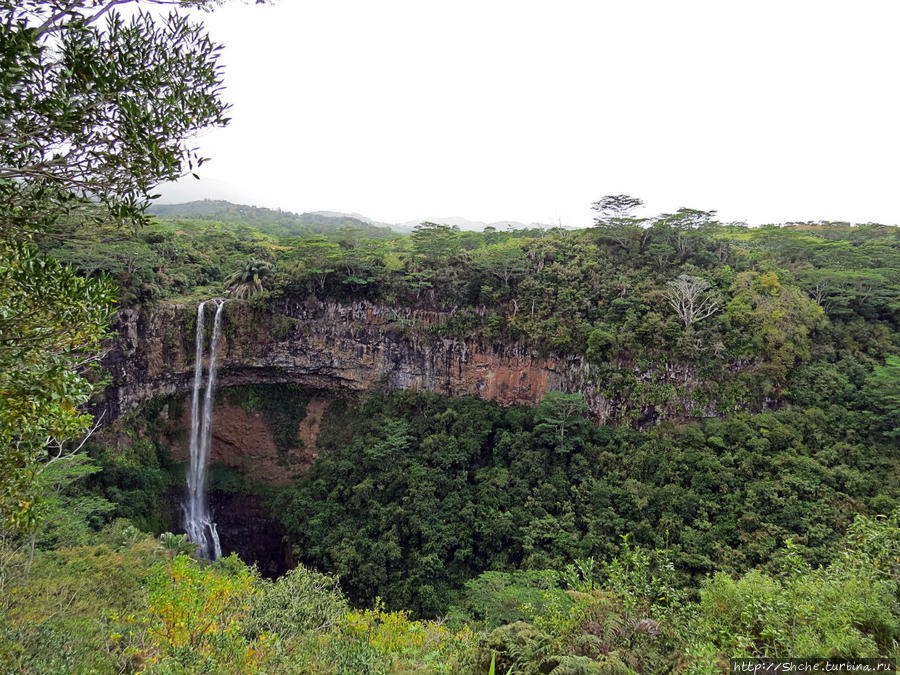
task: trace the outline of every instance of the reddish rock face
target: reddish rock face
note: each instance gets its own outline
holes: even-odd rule
[[[296,445],[285,453],[277,448],[270,429],[261,411],[247,409],[240,405],[224,403],[215,406],[213,413],[210,455],[211,463],[233,469],[259,483],[278,486],[290,484],[294,478],[305,473],[317,457],[316,446],[321,419],[331,400],[317,396],[307,404],[305,416],[299,425]],[[185,433],[169,435],[176,439],[170,444],[173,460],[187,462],[189,458],[189,430],[190,422],[186,414],[180,418],[168,420],[169,427]]]
[[[580,358],[543,357],[522,343],[492,342],[480,339],[451,339],[427,335],[427,328],[448,315],[416,310],[399,310],[362,303],[349,306],[319,303],[284,303],[277,311],[253,309],[248,303],[233,302],[225,306],[219,368],[218,387],[257,383],[292,382],[318,391],[337,390],[367,391],[376,386],[441,393],[455,396],[474,395],[506,405],[539,403],[548,390],[582,391],[599,422],[608,416],[608,403],[586,383],[588,368]],[[149,311],[123,310],[117,320],[118,341],[104,362],[114,378],[99,406],[108,422],[152,397],[189,390],[193,372],[194,306],[168,304]],[[222,429],[216,421],[213,429]]]
[[[286,301],[273,308],[255,308],[246,302],[232,301],[223,309],[223,337],[220,345],[218,387],[263,383],[295,383],[313,391],[411,390],[456,396],[473,395],[505,405],[537,405],[548,391],[581,392],[596,423],[647,426],[665,418],[675,421],[721,414],[706,395],[701,403],[694,400],[694,391],[705,388],[692,365],[663,363],[642,372],[625,363],[611,364],[619,370],[631,370],[635,381],[672,385],[675,395],[661,406],[632,399],[626,390],[612,402],[601,393],[590,363],[577,356],[544,355],[525,343],[438,337],[428,329],[450,317],[448,313],[356,303],[352,305]],[[120,311],[115,327],[119,335],[103,363],[114,379],[92,411],[108,423],[134,407],[157,396],[190,391],[192,386],[196,305],[168,303],[153,309]],[[301,433],[316,435],[314,423]],[[735,364],[737,371],[749,365]]]
[[[306,414],[300,425],[298,434],[301,447],[304,451],[303,458],[306,463],[303,469],[309,468],[317,457],[317,441],[322,419],[332,400],[318,397],[311,400],[306,407]]]

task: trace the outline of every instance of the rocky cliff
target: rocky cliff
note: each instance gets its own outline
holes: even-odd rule
[[[296,427],[297,432],[289,447],[279,449],[271,425],[263,410],[225,400],[217,403],[213,408],[210,454],[210,464],[230,468],[262,485],[287,485],[297,476],[305,473],[317,458],[317,440],[321,421],[331,400],[325,397],[312,397],[298,416]],[[163,409],[162,421],[164,425],[166,442],[173,460],[185,463],[189,462],[189,412],[182,406],[174,406],[180,414],[172,415],[167,407]]]
[[[377,388],[434,392],[455,396],[474,395],[506,405],[539,403],[547,391],[582,392],[597,423],[627,422],[642,425],[662,418],[677,419],[693,415],[716,415],[713,403],[699,405],[692,400],[693,391],[704,386],[690,367],[664,365],[650,373],[634,373],[635,381],[671,384],[679,394],[663,409],[624,394],[614,402],[602,394],[591,365],[578,356],[542,355],[525,343],[439,337],[428,330],[447,319],[448,313],[405,308],[397,309],[366,303],[343,304],[286,301],[273,308],[256,308],[245,302],[231,301],[225,306],[219,358],[219,387],[263,383],[294,383],[316,391],[366,391]],[[113,378],[95,410],[107,423],[141,403],[161,395],[189,391],[192,385],[196,305],[170,303],[151,309],[125,309],[118,313],[114,327],[118,335],[103,363]]]
[[[436,392],[455,396],[474,395],[506,405],[539,403],[547,390],[583,391],[597,417],[603,420],[608,414],[606,401],[584,385],[587,366],[578,358],[542,357],[524,344],[441,338],[427,334],[428,327],[446,317],[439,313],[407,309],[401,311],[369,304],[284,303],[276,311],[255,309],[246,303],[232,302],[224,310],[222,343],[220,347],[219,386],[280,382],[296,383],[312,389],[366,391],[378,385],[393,389]],[[119,336],[103,362],[113,378],[98,407],[108,421],[158,395],[189,391],[193,377],[195,305],[166,304],[151,310],[126,309],[118,313],[114,327]]]

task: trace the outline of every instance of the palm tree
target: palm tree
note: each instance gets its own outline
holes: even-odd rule
[[[251,298],[263,291],[263,278],[270,275],[273,271],[273,264],[256,259],[249,259],[236,271],[227,277],[224,282],[226,290],[235,298]]]

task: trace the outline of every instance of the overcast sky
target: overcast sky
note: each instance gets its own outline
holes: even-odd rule
[[[737,1],[579,1],[281,0],[273,6],[231,4],[203,17],[214,40],[225,44],[226,98],[233,103],[229,128],[205,132],[197,139],[204,154],[213,158],[200,175],[165,190],[165,202],[210,197],[294,211],[327,210],[357,212],[386,223],[453,215],[481,221],[512,220],[582,226],[591,223],[590,203],[607,194],[627,193],[645,199],[651,214],[686,207],[718,210],[722,219],[755,223],[821,219],[900,223],[900,1]]]

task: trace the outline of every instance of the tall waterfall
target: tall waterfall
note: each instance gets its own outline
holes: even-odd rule
[[[221,314],[226,300],[217,299],[212,301],[216,306],[210,348],[208,371],[201,416],[200,397],[203,374],[204,312],[207,301],[203,301],[198,305],[195,348],[195,364],[191,416],[190,449],[190,464],[187,482],[188,492],[187,499],[183,506],[184,514],[184,526],[191,541],[197,545],[199,554],[204,557],[214,559],[221,557],[221,549],[217,531],[208,511],[206,485],[211,437],[211,423],[219,341],[221,337]]]

